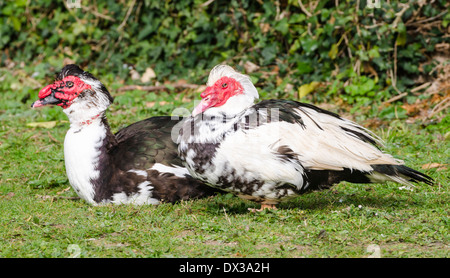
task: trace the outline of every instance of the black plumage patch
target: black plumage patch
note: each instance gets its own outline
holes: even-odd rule
[[[378,149],[378,145],[376,141],[372,137],[365,134],[361,132],[355,131],[357,130],[350,129],[340,126],[341,130],[342,129],[353,136],[363,141],[371,144],[377,147]]]
[[[370,173],[356,170],[351,170],[345,167],[342,171],[326,170],[317,170],[305,169],[304,176],[308,186],[303,189],[306,191],[324,190],[330,188],[334,185],[342,181],[345,181],[353,183],[370,183],[370,179],[366,176]]]
[[[172,141],[171,134],[172,129],[179,121],[173,120],[169,117],[153,117],[133,124],[120,130],[115,136],[111,133],[107,134],[101,147],[98,168],[100,174],[97,180],[92,181],[95,186],[95,195],[94,200],[98,202],[111,199],[114,194],[123,193],[130,195],[139,191],[139,184],[148,181],[152,187],[152,198],[172,203],[177,201],[210,196],[217,193],[218,191],[189,176],[180,177],[173,174],[150,169],[156,162],[171,167],[176,166],[183,167],[177,152],[177,145]],[[138,174],[134,171],[145,171],[145,175]],[[105,118],[104,124],[108,125]]]
[[[206,171],[204,170],[209,167],[213,159],[216,154],[216,151],[220,144],[221,143],[187,143],[188,147],[187,149],[193,150],[195,155],[195,156],[191,157],[192,160],[195,166],[195,172],[202,174]],[[184,158],[185,154],[182,154],[184,160]]]
[[[294,101],[290,101],[296,104],[292,104],[295,105],[298,107],[304,107],[309,108],[323,114],[326,114],[330,116],[334,117],[338,119],[343,119],[337,114],[332,112],[321,108],[311,104],[298,102]]]
[[[213,195],[219,191],[211,187],[205,185],[200,181],[195,179],[190,176],[186,176],[185,178],[181,178],[171,173],[164,173],[154,170],[147,171],[148,179],[153,187],[152,197],[165,202],[175,203],[182,200],[201,198]]]
[[[371,165],[371,166],[374,170],[375,171],[386,175],[393,176],[402,176],[408,179],[409,181],[414,182],[423,182],[433,186],[434,182],[433,178],[429,177],[429,176],[411,168],[404,165],[395,165],[379,164],[377,165]]]
[[[320,108],[313,105],[289,100],[276,100],[272,99],[270,100],[264,100],[252,106],[248,112],[243,117],[241,124],[241,128],[246,129],[251,129],[267,123],[276,122],[285,122],[299,125],[303,128],[306,128],[302,117],[299,113],[295,113],[294,109],[304,110],[302,108],[308,108],[313,110],[336,118],[341,119],[339,115],[329,111]],[[316,125],[319,129],[323,129],[307,112],[303,112],[305,116],[310,118]]]
[[[303,121],[300,115],[293,112],[293,109],[296,108],[298,103],[294,101],[284,100],[275,100],[265,100],[260,102],[256,104],[252,107],[259,115],[258,121],[260,124],[281,121],[296,124],[298,124],[303,127],[305,126]]]
[[[293,151],[292,149],[285,145],[283,145],[279,147],[278,148],[276,151],[277,156],[279,157],[281,161],[291,162],[292,161],[297,159],[298,154]]]
[[[377,172],[386,175],[394,177],[402,176],[407,178],[410,182],[424,182],[430,185],[434,182],[432,178],[420,172],[403,165],[395,165],[380,164],[376,165],[371,165],[374,171],[361,171],[353,169],[353,170],[346,168],[340,171],[328,170],[314,170],[306,169],[304,176],[308,184],[307,191],[328,189],[339,182],[345,181],[353,183],[372,183],[370,176],[373,172]]]

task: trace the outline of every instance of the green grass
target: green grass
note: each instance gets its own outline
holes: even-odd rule
[[[78,199],[69,184],[65,172],[63,156],[63,140],[68,127],[67,119],[59,107],[34,110],[28,108],[38,92],[32,91],[29,98],[12,92],[4,92],[0,98],[0,257],[253,257],[366,257],[372,254],[366,251],[369,245],[376,244],[381,248],[381,257],[449,257],[450,203],[448,169],[438,168],[422,170],[437,180],[436,186],[419,185],[411,191],[399,189],[397,184],[358,185],[343,183],[328,191],[310,193],[280,205],[276,212],[249,213],[248,209],[258,205],[227,194],[207,199],[155,206],[113,206],[93,207]],[[410,167],[421,170],[421,166],[428,163],[449,163],[449,140],[444,137],[449,128],[444,123],[425,128],[417,124],[407,124],[400,120],[394,120],[383,128],[374,131],[387,141],[386,150],[405,161]],[[195,95],[129,92],[118,96],[108,113],[110,123],[114,130],[141,119],[160,114],[169,114],[173,108],[181,106],[192,108],[188,103]],[[57,121],[53,128],[29,127],[27,123]]]

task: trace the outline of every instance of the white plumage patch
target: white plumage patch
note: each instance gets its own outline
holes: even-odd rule
[[[167,166],[159,163],[155,163],[150,169],[151,170],[156,170],[162,173],[171,173],[178,177],[185,178],[189,173],[187,169],[186,168],[175,165],[173,166]]]
[[[234,167],[260,173],[262,180],[280,180],[296,184],[301,181],[302,167],[314,170],[341,170],[345,168],[363,171],[372,171],[371,164],[388,164],[401,165],[401,161],[394,159],[391,155],[384,153],[374,146],[356,137],[351,133],[346,132],[342,127],[362,133],[366,131],[354,123],[306,108],[293,110],[292,112],[301,115],[305,128],[296,123],[282,122],[271,122],[249,130],[239,130],[235,133],[229,134],[220,145],[214,162],[220,165],[221,161],[229,161]],[[280,146],[285,146],[293,151],[301,165],[282,163],[277,155],[277,151]]]
[[[395,159],[390,155],[383,152],[371,144],[363,141],[352,133],[346,132],[342,127],[364,134],[381,144],[381,140],[362,127],[350,121],[344,119],[340,119],[324,113],[320,113],[312,109],[302,107],[302,109],[295,109],[295,113],[300,115],[306,127],[303,129],[300,125],[281,122],[279,127],[281,140],[279,144],[288,146],[295,152],[301,155],[299,159],[304,167],[316,170],[342,170],[343,168],[356,169],[362,171],[372,171],[371,164],[386,164],[401,165],[402,161]]]
[[[132,169],[134,170],[129,170],[128,172],[134,173],[138,175],[143,176],[144,178],[148,178],[146,177],[148,176],[146,171],[142,170],[138,170]]]
[[[268,124],[256,129],[248,130],[245,132],[241,131],[231,134],[224,139],[217,151],[216,155],[213,160],[213,164],[217,167],[214,170],[214,175],[219,175],[224,169],[224,165],[231,165],[235,170],[237,175],[242,177],[244,182],[249,182],[253,180],[276,181],[282,181],[297,185],[302,185],[303,181],[303,168],[300,164],[293,161],[289,162],[284,162],[280,161],[277,151],[280,141],[278,137],[271,136],[270,130],[272,125]]]
[[[71,126],[66,135],[64,143],[64,151],[66,171],[70,183],[77,193],[79,197],[91,204],[95,203],[94,200],[94,188],[91,181],[97,179],[101,175],[99,171],[95,169],[98,164],[98,160],[100,153],[99,149],[106,134],[106,128],[100,123],[100,119],[96,119],[91,125],[86,125],[81,128],[78,126]]]
[[[153,187],[149,181],[144,181],[138,185],[139,191],[135,193],[128,195],[123,192],[114,194],[112,197],[111,203],[116,204],[122,204],[143,205],[156,205],[161,203],[158,199],[152,198],[152,191]]]

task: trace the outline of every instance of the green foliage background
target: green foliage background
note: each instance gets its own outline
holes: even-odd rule
[[[438,74],[436,56],[449,57],[450,25],[449,3],[445,0],[427,1],[380,1],[381,8],[369,8],[365,0],[351,1],[303,1],[293,0],[271,1],[214,1],[194,0],[166,1],[135,0],[129,1],[80,1],[80,8],[68,8],[67,3],[78,1],[19,0],[15,1],[0,1],[0,68],[23,69],[22,73],[40,82],[49,81],[64,63],[74,62],[89,70],[107,84],[118,82],[134,85],[140,81],[130,80],[130,69],[142,74],[148,66],[156,71],[156,78],[150,82],[172,82],[182,79],[192,83],[203,84],[210,69],[216,64],[225,62],[251,75],[260,90],[261,97],[296,98],[315,90],[307,99],[316,103],[339,99],[338,105],[351,104],[354,112],[365,107],[364,114],[371,116],[406,118],[406,111],[399,106],[377,107],[382,103],[401,93],[407,93],[407,98],[399,98],[401,103],[414,103],[419,98],[429,98],[419,91],[411,94],[411,90],[428,81],[435,79]],[[19,99],[33,97],[38,86],[22,84]],[[250,62],[258,66],[250,72],[246,66]],[[12,89],[7,81],[0,88],[5,90]]]

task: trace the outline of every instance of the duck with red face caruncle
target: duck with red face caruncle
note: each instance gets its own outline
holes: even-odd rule
[[[233,193],[242,198],[261,203],[261,208],[275,208],[278,203],[311,191],[327,189],[342,181],[354,183],[382,183],[390,181],[410,186],[414,183],[421,182],[433,185],[433,178],[404,165],[404,162],[381,150],[382,142],[380,138],[365,128],[336,114],[313,105],[289,100],[270,99],[254,104],[258,96],[258,92],[249,77],[236,71],[228,65],[218,65],[211,70],[200,104],[194,108],[192,115],[184,122],[178,138],[178,147],[179,153],[191,175],[215,188]]]
[[[218,191],[193,178],[187,171],[177,153],[177,145],[172,141],[171,132],[175,125],[179,124],[180,120],[174,120],[169,116],[152,117],[132,124],[120,130],[116,134],[112,133],[105,114],[106,110],[113,102],[113,98],[103,84],[91,74],[81,69],[76,65],[71,64],[64,67],[57,75],[55,82],[43,88],[39,93],[39,99],[32,104],[33,108],[51,105],[60,106],[69,119],[71,125],[64,139],[64,156],[67,175],[71,185],[80,197],[87,202],[94,205],[110,203],[142,205],[147,204],[155,205],[164,202],[174,203],[178,201],[205,197],[215,195]]]

